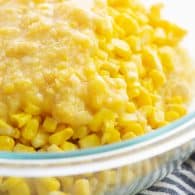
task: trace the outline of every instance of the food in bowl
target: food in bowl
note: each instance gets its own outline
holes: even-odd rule
[[[187,31],[161,17],[161,4],[147,8],[136,0],[94,0],[90,6],[81,6],[79,2],[56,0],[0,0],[0,151],[27,152],[57,152],[68,151],[99,146],[134,138],[155,130],[181,117],[187,113],[187,106],[190,101],[193,69],[187,53],[180,44]],[[85,174],[54,177],[21,178],[0,176],[0,195],[84,195],[123,194],[143,189],[134,181],[155,171],[167,173],[169,162],[174,159],[177,152],[187,155],[187,150],[191,151],[194,145],[183,145],[178,151],[174,150],[168,152],[162,156],[157,156],[149,160],[142,161],[131,166],[126,166]],[[154,181],[154,177],[149,177],[150,183]],[[132,189],[136,186],[136,190]]]
[[[134,138],[159,128],[185,115],[187,111],[186,106],[190,99],[190,88],[192,69],[189,57],[180,44],[187,31],[161,17],[161,4],[153,5],[149,10],[138,1],[118,0],[110,0],[106,1],[94,0],[91,6],[82,7],[78,2],[55,0],[28,1],[24,0],[8,1],[1,0],[0,5],[0,48],[1,52],[0,63],[0,150],[19,152],[49,151],[53,152],[73,150],[99,146]]]

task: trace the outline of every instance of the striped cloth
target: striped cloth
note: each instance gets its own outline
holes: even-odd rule
[[[157,183],[148,189],[139,194],[140,195],[195,195],[195,152],[189,159],[189,160],[184,163],[176,169],[173,173],[169,175],[163,180]]]

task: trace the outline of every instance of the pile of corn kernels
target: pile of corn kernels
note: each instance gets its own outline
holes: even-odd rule
[[[20,152],[57,152],[88,148],[135,138],[158,128],[164,126],[186,114],[187,110],[187,104],[190,100],[190,89],[192,69],[190,60],[186,52],[180,45],[187,32],[178,26],[164,19],[161,15],[161,4],[147,8],[137,0],[94,0],[91,7],[84,8],[72,1],[54,0],[0,0],[0,150]]]

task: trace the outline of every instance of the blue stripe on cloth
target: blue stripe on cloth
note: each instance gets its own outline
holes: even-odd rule
[[[175,181],[171,179],[168,177],[164,179],[163,182],[168,183],[174,185],[179,189],[183,191],[184,193],[188,194],[192,193],[182,185],[181,185]]]
[[[191,166],[190,162],[184,162],[181,167],[181,169],[189,171],[193,174],[194,174],[195,177],[195,169],[193,169],[192,164]],[[193,161],[194,162],[195,164],[195,161]]]
[[[162,181],[155,184],[153,186],[146,190],[140,193],[139,195],[158,195],[159,192],[159,194],[170,195],[195,195],[195,152],[190,158],[189,160],[185,162],[164,179]]]
[[[159,187],[155,185],[153,186],[148,190],[155,192],[163,192],[167,194],[173,195],[177,194],[177,191],[173,190],[175,189],[171,189],[166,187]]]
[[[184,162],[181,167],[181,169],[193,170],[192,169],[192,168],[191,164],[190,164],[186,162]]]
[[[188,174],[184,175],[183,173],[179,172],[174,172],[174,176],[175,175],[183,180],[184,183],[185,181],[185,183],[190,185],[191,186],[195,187],[195,181],[194,181],[190,178],[186,175]]]

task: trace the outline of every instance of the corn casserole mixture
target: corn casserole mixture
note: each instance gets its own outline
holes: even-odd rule
[[[187,32],[175,24],[164,19],[161,15],[161,3],[148,8],[137,0],[93,0],[91,6],[82,6],[72,0],[0,0],[0,150],[19,152],[58,152],[89,148],[135,138],[159,128],[185,115],[187,111],[187,105],[190,100],[190,89],[192,74],[191,63],[186,51],[179,45]]]

